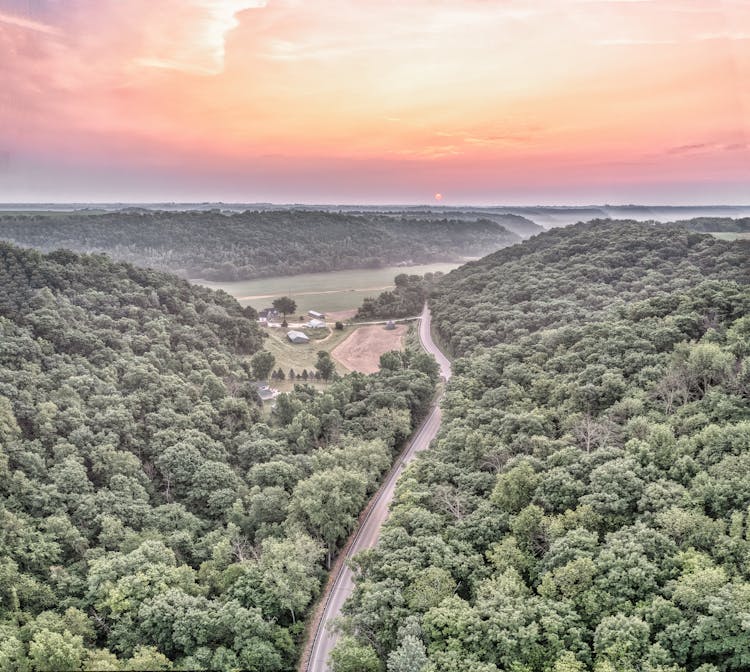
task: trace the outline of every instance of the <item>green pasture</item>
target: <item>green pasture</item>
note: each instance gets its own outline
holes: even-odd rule
[[[309,310],[324,312],[347,310],[359,307],[365,297],[374,296],[387,289],[393,288],[394,277],[401,273],[422,275],[431,272],[448,272],[458,267],[460,263],[437,263],[433,264],[403,267],[391,267],[376,269],[361,269],[276,277],[232,282],[212,282],[201,280],[192,281],[214,289],[221,289],[233,296],[243,305],[249,305],[258,309],[270,306],[274,298],[281,296],[290,296],[297,302],[298,312],[302,314]]]
[[[708,232],[713,236],[722,240],[728,241],[741,240],[750,240],[750,232]]]

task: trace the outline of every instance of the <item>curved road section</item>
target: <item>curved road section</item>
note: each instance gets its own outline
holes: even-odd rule
[[[441,413],[439,399],[412,439],[398,466],[392,470],[387,480],[381,488],[368,516],[359,529],[346,557],[347,560],[361,551],[374,547],[377,543],[382,525],[389,513],[389,507],[394,495],[396,483],[403,470],[419,451],[427,449],[439,430],[441,421]],[[353,591],[354,585],[352,573],[347,564],[343,563],[326,602],[322,617],[315,633],[310,656],[306,669],[307,672],[330,672],[328,661],[331,652],[338,640],[338,634],[329,630],[329,624],[340,615],[343,604]],[[431,333],[431,314],[426,304],[419,322],[419,336],[424,349],[435,357],[440,367],[441,376],[446,380],[450,379],[451,371],[450,362],[433,341]]]

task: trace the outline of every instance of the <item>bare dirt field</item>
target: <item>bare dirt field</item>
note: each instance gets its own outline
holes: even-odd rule
[[[364,326],[357,329],[344,341],[331,351],[332,356],[350,370],[365,373],[376,373],[379,369],[379,358],[383,353],[393,350],[401,350],[403,346],[403,338],[408,329],[407,325],[400,324],[393,330],[386,330],[383,325],[376,325]]]

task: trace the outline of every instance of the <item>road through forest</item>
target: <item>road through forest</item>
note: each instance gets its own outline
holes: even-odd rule
[[[394,495],[396,483],[403,470],[419,451],[427,449],[439,430],[441,421],[441,413],[439,399],[412,439],[398,466],[392,471],[382,488],[367,517],[359,529],[346,555],[347,560],[359,552],[374,547],[377,543],[382,525],[388,516],[390,504]],[[328,624],[340,615],[342,606],[353,590],[354,586],[352,573],[345,562],[340,564],[340,569],[328,597],[324,596],[325,606],[322,617],[313,635],[313,639],[310,657],[305,668],[306,672],[329,672],[328,658],[338,639],[338,634],[329,630]],[[426,304],[419,322],[419,336],[424,349],[435,357],[440,367],[441,376],[446,380],[451,376],[451,366],[449,361],[433,341],[431,333],[431,314]]]

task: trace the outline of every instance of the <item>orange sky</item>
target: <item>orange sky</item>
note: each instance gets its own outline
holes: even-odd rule
[[[750,1],[735,0],[0,0],[0,200],[190,200],[305,202],[429,202],[441,191],[444,203],[562,203],[591,202],[750,203]]]

